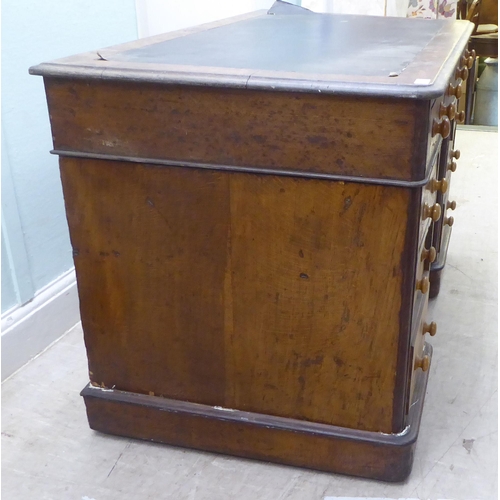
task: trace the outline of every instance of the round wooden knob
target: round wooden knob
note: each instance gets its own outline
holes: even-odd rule
[[[440,104],[439,117],[441,118],[446,115],[449,119],[449,120],[453,120],[455,118],[456,112],[456,107],[454,103],[449,104],[448,106],[444,106],[443,102]]]
[[[458,99],[460,98],[462,94],[462,90],[460,85],[453,86],[453,85],[451,82],[448,87],[448,92],[446,93],[450,96],[454,96]]]
[[[424,205],[423,210],[423,220],[430,218],[435,222],[437,222],[441,216],[441,208],[440,204],[437,203],[432,206],[431,207],[426,204]]]
[[[467,79],[468,75],[468,67],[462,63],[462,65],[457,67],[455,71],[455,79],[460,79],[464,81]]]
[[[426,294],[429,290],[430,284],[429,279],[428,277],[424,277],[423,279],[417,281],[416,288],[416,290],[420,290],[423,294]]]
[[[448,183],[446,179],[443,179],[439,181],[435,179],[432,179],[429,184],[429,188],[432,193],[436,192],[434,191],[439,191],[444,194],[447,191],[448,187]]]
[[[460,157],[460,150],[456,149],[458,150],[452,150],[450,153],[450,158],[454,158],[458,160]]]
[[[455,210],[456,208],[456,201],[448,201],[447,204],[446,208],[451,210]]]
[[[444,224],[450,226],[450,227],[453,226],[454,222],[454,218],[451,216],[444,219]]]
[[[466,49],[464,52],[464,55],[466,59],[466,64],[468,69],[471,69],[476,58],[476,52],[474,49],[470,51]]]
[[[423,248],[425,249],[422,251],[421,257],[421,261],[425,261],[426,260],[432,263],[436,260],[437,254],[435,247],[432,246],[428,249]]]
[[[423,328],[423,334],[429,333],[431,337],[432,336],[435,336],[437,332],[437,324],[434,322],[429,323],[431,324],[424,323]]]
[[[432,129],[432,136],[439,134],[445,139],[450,135],[451,129],[451,124],[449,118],[445,116],[439,121],[434,118]]]
[[[448,165],[447,169],[452,172],[455,172],[457,167],[457,165],[455,161],[451,161]]]
[[[463,124],[465,120],[465,111],[462,111],[456,115],[456,119],[458,123]]]
[[[428,371],[428,370],[430,366],[430,358],[427,354],[422,358],[417,358],[415,359],[414,368],[416,370],[420,368],[424,372]]]

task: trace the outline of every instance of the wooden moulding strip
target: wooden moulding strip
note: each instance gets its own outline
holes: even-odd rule
[[[90,427],[101,432],[191,448],[303,467],[395,482],[404,480],[411,471],[414,447],[418,435],[429,371],[416,373],[416,383],[413,403],[410,408],[405,429],[400,434],[388,434],[344,428],[330,425],[205,405],[147,395],[96,387],[89,384],[81,393],[85,400]],[[423,353],[432,356],[432,347],[426,343]]]
[[[280,170],[271,168],[224,165],[163,159],[147,158],[105,154],[55,149],[50,151],[50,153],[62,157],[119,161],[169,167],[181,167],[196,168],[225,171],[296,177],[357,183],[383,185],[406,188],[419,188],[425,186],[429,181],[432,172],[432,168],[427,168],[426,176],[423,180],[413,181],[409,181],[380,178],[359,177],[297,170]],[[428,164],[432,165],[432,161]]]

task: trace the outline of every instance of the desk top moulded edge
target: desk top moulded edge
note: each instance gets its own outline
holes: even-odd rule
[[[450,79],[456,68],[456,63],[466,46],[474,25],[467,21],[454,21],[444,22],[440,30],[397,77],[303,73],[254,69],[133,62],[113,59],[116,55],[132,50],[244,21],[266,16],[266,11],[257,11],[251,13],[127,43],[96,51],[89,52],[37,65],[30,68],[30,74],[56,78],[110,80],[159,83],[169,85],[182,85],[248,89],[272,91],[316,93],[430,100],[444,94]],[[431,20],[401,19],[397,22],[435,22]],[[317,14],[328,16],[333,14]]]

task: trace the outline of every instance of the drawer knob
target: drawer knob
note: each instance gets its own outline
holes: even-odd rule
[[[444,194],[447,191],[448,187],[448,183],[446,179],[443,179],[439,181],[435,179],[433,179],[429,184],[429,188],[432,193],[439,191]]]
[[[437,326],[436,322],[431,322],[430,324],[424,323],[423,328],[423,334],[429,333],[430,336],[435,336],[437,332]]]
[[[464,123],[465,119],[465,111],[460,111],[456,116],[457,123],[462,124]]]
[[[453,120],[455,118],[456,112],[456,107],[454,103],[452,103],[447,106],[446,106],[442,103],[440,104],[439,117],[441,118],[446,115],[449,119],[449,120]]]
[[[446,217],[444,220],[444,224],[450,226],[450,227],[453,226],[454,222],[454,219],[451,215],[450,217]]]
[[[432,129],[432,135],[433,137],[438,134],[440,134],[445,140],[450,134],[451,130],[451,126],[449,118],[445,115],[441,120],[441,121],[434,119]]]
[[[432,206],[428,206],[427,204],[424,205],[423,210],[423,220],[430,218],[435,222],[437,222],[441,216],[441,208],[440,204],[437,203]]]
[[[471,69],[476,58],[476,52],[474,49],[470,51],[466,49],[464,52],[464,55],[466,59],[466,64],[468,69]]]
[[[450,161],[452,162],[448,163],[448,167],[447,167],[449,171],[454,172],[456,171],[457,165],[455,161]]]
[[[468,75],[468,67],[463,64],[465,63],[462,63],[462,67],[458,66],[455,71],[455,79],[460,79],[464,81],[467,79]]]
[[[451,82],[448,87],[448,89],[447,94],[450,96],[455,96],[458,100],[462,95],[462,90],[460,85],[453,86],[453,85]]]
[[[427,354],[422,358],[417,358],[415,359],[414,368],[416,370],[420,368],[424,372],[428,371],[428,370],[430,366],[430,358]]]
[[[461,154],[459,149],[455,150],[452,150],[450,153],[450,158],[454,158],[458,160],[459,159]]]
[[[423,294],[425,294],[429,291],[430,281],[429,283],[429,279],[427,276],[422,279],[418,281],[417,282],[416,286],[416,290],[420,290]]]
[[[432,246],[428,249],[423,248],[425,249],[422,251],[421,257],[421,261],[425,261],[426,260],[432,263],[436,260],[437,254],[435,247]]]
[[[456,201],[448,201],[447,204],[446,208],[451,210],[455,210],[456,208]]]

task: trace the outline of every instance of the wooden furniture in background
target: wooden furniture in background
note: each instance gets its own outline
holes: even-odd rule
[[[430,266],[437,254],[432,245],[436,225],[444,211],[438,199],[446,194],[448,181],[442,166],[448,163],[458,87],[464,71],[463,55],[472,27],[471,23],[313,14],[307,11],[288,16],[272,10],[269,16],[262,12],[40,65],[30,71],[44,77],[55,149],[58,153],[78,283],[91,383],[83,390],[90,426],[103,432],[306,467],[399,482],[410,473],[423,405],[432,348],[423,340],[437,328],[426,319]],[[396,43],[403,35],[408,42],[404,47]]]
[[[472,122],[475,89],[477,80],[477,57],[498,57],[498,0],[474,0],[471,4],[465,0],[461,0],[460,13],[462,19],[466,19],[474,24],[474,29],[468,45],[469,52],[473,55],[473,64],[470,69],[467,80],[466,86],[465,109],[465,124],[471,124]]]

